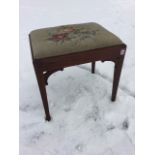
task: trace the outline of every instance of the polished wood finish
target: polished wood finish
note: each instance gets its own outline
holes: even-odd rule
[[[113,61],[115,64],[114,77],[113,81],[112,96],[111,100],[114,101],[116,100],[116,96],[120,77],[121,72],[124,58],[126,49],[126,45],[124,44],[118,45],[116,46],[103,48],[80,52],[67,54],[58,56],[48,57],[50,58],[35,59],[33,55],[33,51],[31,41],[31,37],[29,36],[31,51],[34,69],[35,71],[42,100],[45,113],[45,119],[50,122],[51,118],[49,110],[47,96],[46,92],[46,88],[48,77],[57,71],[61,71],[66,67],[68,67],[86,63],[92,63],[92,73],[95,73],[95,62],[98,61],[103,61],[101,62],[108,61]]]

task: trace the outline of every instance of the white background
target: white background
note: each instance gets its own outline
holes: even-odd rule
[[[153,41],[154,26],[152,22],[154,17],[152,17],[154,8],[152,4],[148,0],[146,3],[139,1],[136,5],[136,54],[136,117],[136,154],[154,154],[154,129],[154,107],[153,109],[154,101],[153,99],[154,95],[154,88],[153,90],[155,76],[154,78],[154,53],[153,48],[154,42]],[[18,154],[18,133],[19,135],[18,126],[18,80],[18,30],[18,4],[5,1],[2,5],[2,11],[1,15],[6,15],[1,18],[2,22],[1,35],[1,79],[1,89],[2,87],[1,96],[1,140],[2,140],[1,144],[2,148],[1,147],[2,154]]]

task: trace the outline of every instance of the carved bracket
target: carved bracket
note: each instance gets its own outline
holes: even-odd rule
[[[43,73],[44,75],[45,84],[48,85],[48,80],[49,76],[58,71],[63,71],[63,68],[59,68],[61,69],[56,69],[48,71],[46,71]]]

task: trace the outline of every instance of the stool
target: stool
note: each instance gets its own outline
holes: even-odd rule
[[[46,90],[46,85],[48,85],[47,81],[49,76],[54,73],[58,71],[62,71],[66,67],[87,63],[92,63],[92,73],[95,73],[95,62],[100,60],[101,62],[107,61],[111,61],[115,63],[114,76],[113,81],[112,96],[111,101],[115,101],[121,72],[124,58],[126,50],[126,45],[116,36],[112,33],[107,30],[97,23],[92,22],[90,23],[76,24],[60,26],[35,30],[30,33],[29,36],[33,64],[36,75],[37,80],[45,112],[45,119],[50,122],[51,118],[48,105]]]

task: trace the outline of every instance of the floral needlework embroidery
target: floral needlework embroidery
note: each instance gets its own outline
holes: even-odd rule
[[[71,26],[69,27],[68,25],[67,27],[63,26],[60,28],[54,33],[49,32],[49,36],[48,40],[58,43],[58,42],[63,43],[66,41],[70,41],[74,39],[77,39],[81,41],[86,39],[89,38],[90,38],[96,35],[97,31],[100,31],[98,30],[89,30],[85,28],[80,27],[80,28],[75,27]]]

